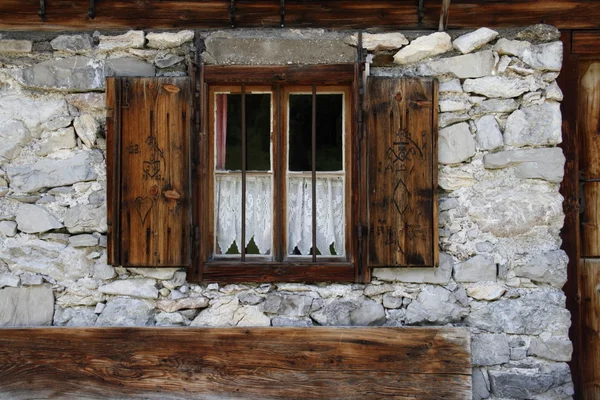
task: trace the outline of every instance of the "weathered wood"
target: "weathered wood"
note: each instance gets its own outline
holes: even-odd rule
[[[355,278],[355,269],[353,264],[348,262],[335,262],[311,264],[307,263],[296,263],[292,261],[282,262],[257,262],[235,263],[224,261],[211,261],[203,265],[203,279],[208,282],[231,283],[258,282],[262,283],[269,282],[314,282],[318,281],[339,282],[353,282]]]
[[[579,159],[578,152],[580,148],[577,132],[577,102],[579,67],[577,56],[571,53],[571,31],[561,32],[561,39],[564,53],[562,69],[557,81],[564,94],[564,99],[561,103],[562,121],[562,141],[561,146],[566,159],[564,179],[561,184],[560,192],[564,199],[563,206],[565,217],[563,228],[561,232],[562,244],[561,248],[566,252],[569,258],[567,270],[568,280],[563,288],[567,299],[567,307],[571,314],[572,323],[570,329],[569,336],[573,344],[573,356],[570,365],[577,399],[581,389],[580,380],[580,362],[582,351],[580,324],[579,286],[578,281],[579,271],[580,233],[579,216]]]
[[[457,28],[478,28],[482,26],[495,27],[523,27],[534,24],[541,23],[551,24],[561,29],[600,29],[600,9],[596,0],[491,0],[452,0],[449,10],[448,29]],[[432,29],[438,25],[442,1],[438,0],[425,0],[424,5],[424,12],[423,25]]]
[[[405,266],[437,266],[434,236],[438,226],[435,211],[437,184],[434,171],[438,167],[434,153],[437,141],[437,130],[433,130],[437,107],[434,81],[430,79],[405,79],[381,77],[370,77],[366,88],[368,94],[366,135],[368,140],[369,200],[369,267]]]
[[[580,278],[582,314],[582,339],[585,344],[585,353],[582,358],[581,378],[582,382],[582,395],[584,400],[600,399],[600,284],[600,260],[592,259],[582,259],[580,264],[581,268]]]
[[[600,55],[600,31],[573,31],[572,46],[572,53],[577,54],[591,54]]]
[[[219,83],[223,84],[228,83],[259,83],[314,84],[318,85],[325,84],[333,85],[340,84],[347,84],[352,82],[354,77],[354,64],[335,64],[331,65],[321,65],[303,66],[299,65],[287,66],[205,66],[205,81],[209,83]]]
[[[190,199],[191,195],[189,138],[192,116],[190,104],[191,100],[190,78],[119,78],[121,82],[121,103],[120,172],[120,210],[113,217],[120,216],[121,238],[120,244],[121,264],[127,266],[188,266],[190,262]]]
[[[593,179],[600,178],[600,61],[580,62],[580,79],[578,107],[578,128],[581,141],[580,168],[585,179]],[[600,256],[600,182],[586,182],[583,186],[585,205],[582,216],[582,240],[581,257],[587,257]]]
[[[120,233],[119,214],[120,176],[119,172],[120,148],[120,107],[119,103],[120,97],[120,81],[109,76],[106,80],[106,106],[107,110],[106,123],[106,141],[107,155],[106,160],[107,190],[107,263],[111,265],[120,265]]]
[[[448,399],[471,399],[471,383],[470,335],[468,329],[454,328],[377,328],[87,328],[24,328],[4,329],[0,335],[0,397],[15,399],[105,399],[109,398],[130,399],[357,399],[363,400],[389,398]]]

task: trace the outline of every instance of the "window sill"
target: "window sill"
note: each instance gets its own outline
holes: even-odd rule
[[[238,262],[212,261],[203,264],[202,282],[231,283],[241,283],[248,282],[259,283],[282,282],[355,282],[355,268],[352,262],[325,262],[319,263],[297,262],[247,262],[243,264]]]

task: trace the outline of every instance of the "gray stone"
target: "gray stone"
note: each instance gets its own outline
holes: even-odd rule
[[[430,61],[423,65],[419,70],[420,74],[425,75],[437,75],[450,74],[462,79],[467,78],[476,78],[491,75],[494,67],[494,58],[491,50],[487,50],[475,53]]]
[[[63,51],[73,53],[78,53],[87,51],[92,49],[92,38],[87,34],[77,34],[75,35],[62,35],[58,36],[50,42],[53,49],[59,51]]]
[[[348,300],[333,300],[317,311],[311,314],[312,319],[321,325],[328,326],[351,326],[350,313],[359,307],[358,301]]]
[[[551,145],[560,143],[562,140],[562,121],[559,103],[547,102],[540,105],[534,105],[522,108],[513,112],[507,119],[504,137],[506,144],[518,147],[532,145]]]
[[[190,30],[185,30],[177,32],[149,33],[146,36],[147,42],[148,40],[147,47],[155,49],[165,49],[178,47],[185,43],[193,40],[194,36],[194,31]]]
[[[40,156],[44,156],[62,149],[70,149],[75,147],[77,143],[75,137],[75,133],[72,127],[67,127],[55,131],[43,136],[41,141],[39,142],[40,148],[36,151],[36,155]]]
[[[529,261],[522,265],[518,265],[515,269],[515,274],[520,277],[524,277],[530,279],[535,282],[546,283],[558,288],[562,288],[567,279],[567,269],[568,257],[563,250],[557,250],[533,256]]]
[[[519,369],[497,370],[489,370],[492,393],[495,396],[502,398],[521,399],[530,399],[542,394],[554,388],[571,382],[571,377],[569,367],[565,362],[558,364],[551,364],[545,370],[518,368]]]
[[[164,54],[158,54],[154,59],[154,63],[157,67],[162,68],[167,68],[172,66],[184,60],[184,58],[180,56],[173,54],[168,53]]]
[[[62,228],[62,224],[45,209],[37,205],[23,204],[19,206],[17,211],[16,220],[19,230],[26,233],[39,233]]]
[[[103,233],[107,231],[106,210],[106,204],[99,207],[87,205],[78,205],[68,209],[65,215],[64,224],[68,231],[73,234],[92,232],[98,232]]]
[[[516,299],[502,299],[492,302],[483,302],[471,305],[472,309],[465,321],[467,325],[484,331],[496,333],[538,335],[547,330],[558,330],[566,334],[570,325],[570,313],[565,309],[563,293],[556,293],[556,296],[561,296],[562,303],[558,303],[550,295],[548,291],[531,293]]]
[[[503,146],[504,142],[500,128],[494,116],[490,115],[486,115],[475,121],[477,132],[475,137],[480,149],[485,150],[493,150]]]
[[[152,325],[152,323],[155,311],[152,303],[148,301],[121,297],[117,297],[108,301],[104,309],[97,320],[96,325],[105,326],[143,326]]]
[[[71,326],[75,327],[92,326],[96,323],[98,317],[94,311],[94,307],[84,307],[66,308],[58,307],[54,317],[54,324],[58,326]]]
[[[484,166],[489,169],[502,168],[512,166],[516,166],[515,175],[520,178],[528,178],[543,179],[552,182],[558,183],[562,181],[564,174],[564,170],[565,158],[560,148],[539,148],[537,149],[526,149],[512,150],[489,154],[484,155]]]
[[[363,33],[362,38],[362,47],[371,52],[376,52],[390,50],[396,50],[409,43],[408,39],[402,34],[398,32],[389,32],[387,33],[378,33],[374,34],[370,33]],[[346,43],[357,48],[358,42],[358,34],[353,34],[345,39]]]
[[[185,326],[185,321],[182,315],[176,312],[174,313],[169,313],[161,312],[156,314],[155,318],[156,326]]]
[[[166,312],[173,312],[185,309],[197,309],[206,308],[209,304],[208,298],[201,296],[194,296],[175,300],[159,300],[157,303],[157,308]]]
[[[466,289],[467,295],[477,300],[482,300],[491,301],[499,299],[507,290],[502,286],[494,283],[478,283],[472,286],[471,286]]]
[[[106,99],[104,93],[77,93],[65,95],[65,98],[68,104],[75,107],[79,110],[83,112],[104,112],[106,105]]]
[[[89,247],[96,246],[98,243],[98,238],[90,234],[83,234],[79,235],[69,237],[69,242],[72,247]]]
[[[386,321],[386,315],[383,306],[378,302],[371,300],[365,300],[360,306],[360,307],[350,312],[350,324],[354,326],[378,326],[383,325]]]
[[[99,50],[104,52],[120,50],[125,50],[131,48],[140,48],[140,49],[144,47],[145,40],[144,31],[137,31],[131,30],[126,33],[121,35],[111,36],[100,35],[99,38],[100,41],[98,47]]]
[[[453,262],[452,257],[445,253],[440,252],[440,264],[438,268],[373,268],[373,276],[379,280],[388,281],[396,281],[412,283],[446,284],[451,279]]]
[[[538,86],[532,77],[522,78],[503,76],[488,76],[486,77],[471,79],[467,79],[463,84],[463,91],[479,94],[491,98],[512,98],[517,97],[526,92],[537,90]]]
[[[22,71],[21,77],[17,77],[22,84],[28,87],[76,92],[81,91],[89,91],[100,90],[104,88],[104,66],[103,62],[86,57],[80,56],[75,56],[62,59],[44,61]]]
[[[13,221],[0,221],[0,234],[2,234],[9,237],[15,236],[17,231],[17,223]]]
[[[239,320],[234,317],[239,308],[239,300],[234,296],[222,296],[212,301],[211,306],[203,311],[192,321],[191,326],[235,326]],[[252,308],[256,306],[248,306]]]
[[[453,47],[458,50],[463,54],[469,53],[480,48],[489,42],[493,40],[498,36],[498,32],[484,27],[472,32],[463,35],[454,40]]]
[[[463,92],[461,84],[459,79],[453,79],[444,82],[440,82],[439,87],[439,93],[443,93],[452,92],[462,93]]]
[[[158,291],[156,288],[156,280],[152,279],[127,279],[125,280],[117,280],[105,285],[99,287],[98,290],[102,293],[114,295],[129,296],[133,297],[151,299],[158,299]]]
[[[31,41],[27,40],[22,40],[4,39],[0,41],[0,53],[31,53],[33,45]]]
[[[558,41],[554,42],[530,47],[532,48],[524,51],[521,58],[524,62],[536,70],[553,71],[560,71],[562,66],[563,48],[562,42]]]
[[[472,364],[475,366],[486,366],[504,364],[509,361],[509,346],[507,337],[503,334],[489,334],[484,333],[473,335],[471,344],[472,354]]]
[[[468,212],[481,231],[491,233],[499,237],[511,237],[529,232],[537,226],[553,226],[556,230],[563,226],[562,197],[557,193],[547,193],[515,187],[508,189],[504,188],[493,190],[473,199]]]
[[[380,295],[386,293],[395,291],[397,287],[393,284],[380,284],[377,283],[373,284],[369,284],[365,287],[363,292],[365,296],[372,297]]]
[[[82,114],[74,119],[73,126],[78,137],[80,138],[84,145],[90,148],[94,146],[96,141],[96,137],[100,129],[100,125],[98,121],[92,115],[88,114]]]
[[[429,35],[419,37],[414,40],[407,46],[403,48],[394,55],[394,62],[398,64],[407,64],[419,61],[423,59],[435,56],[452,50],[452,45],[450,36],[444,32],[436,32]]]
[[[204,55],[205,61],[210,64],[268,64],[272,65],[299,64],[326,64],[352,62],[356,59],[356,51],[341,40],[325,38],[317,39],[310,38],[272,37],[262,37],[224,32],[212,33],[205,41],[206,51]]]
[[[310,311],[313,299],[310,297],[301,295],[272,293],[268,295],[264,302],[260,305],[260,310],[264,312],[294,317],[300,317],[307,316]]]
[[[271,319],[261,312],[257,306],[243,306],[235,312],[234,317],[236,322],[236,326],[245,327],[267,326],[271,326]]]
[[[295,318],[284,316],[275,316],[271,322],[273,327],[309,327],[313,326],[313,321],[309,318]]]
[[[64,244],[68,244],[70,235],[69,234],[57,233],[46,233],[39,235],[40,239],[45,240],[47,240]]]
[[[54,309],[54,297],[52,289],[47,287],[40,286],[38,287],[16,288],[10,288],[0,289],[0,326],[44,326],[52,324]]]
[[[494,113],[508,113],[518,109],[518,104],[515,100],[511,99],[489,99],[491,100],[486,100],[474,106],[470,111],[470,115],[474,116],[487,114]]]
[[[408,306],[406,310],[406,324],[410,325],[421,324],[445,324],[453,322],[458,322],[468,314],[468,308],[459,304],[451,291],[439,286],[425,286],[419,294],[416,300],[412,301]]]
[[[27,128],[33,137],[39,137],[39,134],[45,129],[44,124],[58,117],[69,115],[67,104],[64,100],[49,100],[42,98],[31,98],[10,91],[6,93],[0,93],[0,120],[16,120],[22,122]]]
[[[16,157],[20,152],[21,149],[32,139],[29,131],[22,121],[11,119],[0,121],[0,140],[3,144],[0,148],[0,161],[9,161]]]
[[[76,152],[69,158],[64,160],[56,159],[44,159],[30,165],[25,165],[15,166],[7,168],[7,172],[13,189],[22,192],[35,192],[41,189],[69,185],[79,182],[93,180],[98,177],[92,166],[94,155],[87,152]]]
[[[105,62],[105,76],[155,76],[155,67],[151,64],[132,57],[122,57],[124,58],[110,59]]]
[[[571,361],[573,350],[573,344],[568,340],[551,338],[545,341],[538,338],[533,338],[528,351],[528,355],[531,355],[544,358],[549,360],[567,362]]]
[[[18,287],[20,282],[20,280],[19,276],[17,276],[9,272],[4,272],[6,273],[0,273],[0,288],[7,287]]]
[[[161,280],[167,280],[172,279],[174,275],[179,269],[177,268],[127,268],[132,272],[138,275],[141,275],[145,277],[150,278]]]
[[[546,87],[544,93],[547,100],[549,100],[562,101],[564,96],[562,91],[558,85],[556,81],[552,81],[548,87]]]
[[[555,27],[550,25],[544,24],[537,24],[528,27],[519,32],[516,36],[519,39],[527,41],[536,42],[546,42],[555,41],[560,39],[560,31]]]
[[[473,368],[472,373],[472,400],[480,400],[489,398],[490,394],[490,386],[488,374],[486,368]]]
[[[497,269],[493,257],[481,255],[476,255],[468,260],[457,264],[454,267],[454,279],[458,282],[469,282],[492,281],[496,281]]]
[[[526,41],[515,40],[511,40],[504,38],[500,38],[497,42],[494,47],[494,51],[498,52],[501,55],[508,55],[512,56],[521,57],[526,50],[530,50],[533,46],[532,44]]]
[[[394,296],[394,295],[390,293],[386,293],[383,297],[383,306],[387,309],[397,309],[402,307],[403,301],[403,297],[398,296]]]
[[[264,298],[252,292],[247,292],[239,295],[239,299],[240,303],[245,304],[252,305],[256,305],[260,303],[264,300]]]
[[[27,286],[31,286],[42,285],[43,283],[43,279],[42,275],[25,272],[20,276],[21,282],[22,285]]]
[[[438,161],[442,164],[456,164],[467,160],[475,154],[475,142],[471,134],[468,124],[463,122],[439,130],[438,149]]]

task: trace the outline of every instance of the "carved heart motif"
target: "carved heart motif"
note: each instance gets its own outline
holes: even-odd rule
[[[160,162],[158,161],[144,161],[143,163],[143,167],[144,171],[148,176],[153,177],[159,172],[160,168]]]
[[[149,197],[137,197],[134,202],[134,206],[138,214],[143,225],[147,216],[149,213],[153,205],[153,200]]]

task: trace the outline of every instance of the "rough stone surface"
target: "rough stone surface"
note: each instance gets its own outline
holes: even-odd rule
[[[464,91],[478,94],[492,98],[510,98],[517,97],[526,92],[536,90],[538,86],[532,77],[523,78],[519,78],[503,76],[487,76],[482,78],[470,79],[466,79],[463,85]]]
[[[55,311],[54,321],[54,325],[63,326],[81,327],[86,326],[94,326],[97,320],[97,316],[94,312],[94,307],[82,307],[61,309],[60,307]]]
[[[104,93],[77,93],[65,95],[65,98],[69,105],[71,105],[75,107],[79,110],[83,112],[101,112],[105,110],[106,104],[106,97]]]
[[[99,133],[100,125],[96,119],[92,115],[88,114],[82,114],[74,119],[73,126],[77,135],[85,145],[89,148],[93,147],[95,144],[98,131]]]
[[[38,191],[43,188],[49,188],[70,185],[78,182],[96,179],[97,175],[91,166],[94,156],[88,152],[77,152],[71,157],[65,160],[57,159],[44,159],[30,165],[25,165],[10,167],[6,169],[11,182],[11,187],[15,190],[23,192],[33,192]]]
[[[167,280],[172,279],[174,275],[179,269],[177,268],[129,268],[129,272],[130,271],[138,275],[141,275],[145,277],[150,278],[162,280]]]
[[[563,49],[562,42],[558,41],[551,43],[543,44],[531,47],[531,49],[525,50],[521,57],[524,62],[536,70],[553,71],[560,71],[562,65]]]
[[[446,32],[436,32],[429,35],[419,37],[414,40],[407,46],[403,48],[394,55],[394,62],[398,64],[407,64],[415,62],[447,52],[452,49],[451,37]]]
[[[31,136],[29,131],[22,121],[10,119],[4,121],[0,120],[0,140],[3,144],[0,148],[0,161],[11,160],[18,155],[22,147],[23,147],[30,141]]]
[[[14,236],[17,232],[17,223],[13,221],[0,221],[0,234],[10,237]]]
[[[137,31],[131,30],[126,33],[121,35],[112,36],[100,35],[99,39],[100,41],[98,47],[99,51],[106,51],[125,50],[131,48],[143,48],[145,40],[145,36],[143,31]]]
[[[497,268],[492,257],[480,255],[476,255],[468,260],[457,264],[454,267],[454,279],[458,282],[468,282],[491,281],[496,281]]]
[[[33,45],[31,41],[27,40],[4,39],[0,41],[0,53],[31,53]]]
[[[157,303],[157,308],[170,313],[185,309],[198,309],[205,308],[209,305],[209,301],[207,298],[200,296],[193,297],[189,297],[176,300],[159,300]]]
[[[105,64],[105,70],[104,72],[106,76],[155,76],[155,67],[151,64],[132,57],[124,57],[120,58],[107,60]]]
[[[103,62],[86,57],[80,56],[75,56],[67,58],[44,61],[22,71],[22,75],[17,77],[22,84],[29,87],[77,92],[99,90],[104,87],[104,79]]]
[[[490,394],[490,386],[488,374],[486,368],[473,368],[472,373],[472,389],[473,393],[472,398],[474,400],[480,400],[489,398]]]
[[[467,160],[475,154],[475,141],[474,141],[467,123],[460,123],[439,130],[438,149],[438,161],[442,164],[456,164]]]
[[[558,361],[567,362],[571,361],[573,346],[569,340],[551,338],[545,341],[543,341],[538,338],[532,338],[528,352],[529,355],[537,356],[543,358],[554,361]]]
[[[87,205],[80,205],[68,209],[65,215],[64,224],[68,231],[73,234],[91,232],[99,232],[103,233],[107,231],[106,210],[105,204],[99,207]]]
[[[310,311],[313,300],[311,297],[293,294],[280,294],[274,293],[267,296],[266,300],[262,303],[260,308],[263,312],[295,317],[300,317],[307,316]]]
[[[62,228],[62,224],[45,209],[39,206],[30,204],[23,204],[19,206],[16,217],[16,222],[18,226],[18,230],[27,233],[39,233]]]
[[[463,92],[460,80],[458,79],[452,79],[447,81],[439,83],[439,93],[443,93],[452,92],[462,93]]]
[[[442,287],[436,286],[426,286],[419,294],[417,298],[408,305],[406,312],[406,324],[410,325],[423,323],[428,324],[444,324],[459,321],[468,314],[468,308],[458,303],[452,292]]]
[[[409,43],[408,39],[402,34],[398,32],[390,32],[386,33],[381,33],[375,34],[367,33],[363,33],[362,38],[362,44],[363,48],[371,52],[376,52],[388,50],[396,50]],[[358,36],[355,34],[346,38],[345,42],[350,45],[356,47],[358,44]]]
[[[39,143],[39,148],[36,152],[37,155],[42,156],[47,155],[59,150],[75,148],[76,144],[75,134],[72,127],[67,127],[51,132],[47,135],[43,135],[42,139]]]
[[[498,284],[494,283],[478,283],[466,289],[467,295],[477,300],[482,300],[491,301],[499,299],[506,291],[504,287]]]
[[[438,128],[442,128],[461,122],[468,121],[471,117],[465,113],[460,113],[446,112],[444,113],[440,113],[438,119]]]
[[[474,116],[495,113],[508,113],[518,109],[518,104],[515,100],[511,99],[490,99],[477,104],[470,111],[470,115]]]
[[[549,391],[549,390],[571,382],[569,367],[565,362],[558,364],[551,364],[549,367],[542,370],[535,368],[517,368],[506,370],[490,370],[489,373],[492,391],[494,395],[501,398],[522,399],[530,399]]]
[[[309,327],[314,325],[310,318],[294,318],[282,316],[277,316],[272,319],[272,326],[276,327],[280,326],[287,327]]]
[[[152,279],[128,279],[126,280],[117,280],[108,284],[100,286],[98,290],[102,293],[114,295],[127,296],[150,299],[158,299],[158,291],[156,288],[156,280]]]
[[[58,36],[51,41],[50,44],[54,50],[67,52],[74,53],[78,53],[87,51],[92,49],[92,38],[87,34],[77,34],[75,35],[62,35]]]
[[[507,119],[504,135],[505,144],[520,147],[530,145],[551,145],[560,143],[562,140],[562,134],[561,127],[562,121],[559,103],[547,102],[540,105],[534,105],[522,108],[513,112]]]
[[[118,297],[108,301],[104,309],[98,318],[96,324],[102,326],[142,326],[153,325],[154,316],[155,312],[153,303],[145,300],[135,299],[123,297]]]
[[[440,264],[438,268],[373,268],[373,276],[380,280],[387,281],[395,281],[413,283],[445,284],[450,280],[452,273],[452,268],[453,264],[452,257],[444,253],[440,253]]]
[[[10,288],[0,289],[0,326],[43,326],[52,324],[54,309],[54,296],[51,288],[39,286],[40,287],[14,288]]]
[[[147,42],[148,40],[147,46],[151,48],[158,49],[165,49],[178,47],[185,43],[193,40],[194,36],[194,31],[190,30],[183,30],[185,31],[174,32],[152,33],[148,33],[146,36]]]
[[[48,121],[58,117],[68,115],[67,103],[63,100],[40,97],[31,97],[9,92],[6,93],[0,92],[0,121],[4,121],[16,120],[22,122],[29,131],[33,137],[39,137],[40,133],[45,129],[44,124]]]
[[[555,41],[560,39],[560,31],[555,27],[550,25],[544,24],[537,24],[528,27],[519,32],[516,36],[518,39],[523,40],[535,42],[546,42]]]
[[[381,304],[372,300],[365,300],[360,306],[360,307],[350,312],[350,324],[354,326],[376,326],[383,325],[386,321],[385,310]]]
[[[515,268],[515,275],[527,278],[535,282],[543,283],[547,283],[558,288],[562,288],[567,279],[567,268],[568,258],[566,254],[563,250],[557,250],[546,253],[532,256],[529,260]]]
[[[82,235],[77,235],[69,237],[69,242],[72,247],[90,247],[98,245],[98,239],[97,237],[90,234],[80,234]]]
[[[480,149],[485,150],[493,150],[503,146],[504,144],[502,133],[498,124],[494,116],[492,115],[486,115],[486,116],[479,118],[475,123],[477,131],[476,136],[476,140]]]
[[[1,269],[0,271],[0,288],[9,287],[18,287],[20,282],[21,281],[19,277],[9,272],[1,272]]]
[[[477,78],[491,75],[494,67],[494,58],[491,50],[481,51],[481,52],[453,57],[428,62],[419,70],[422,74],[427,76],[434,75],[450,74],[462,79],[467,78]]]
[[[511,166],[516,166],[515,175],[520,178],[536,178],[558,183],[562,181],[564,174],[564,170],[565,158],[560,148],[541,148],[537,149],[527,149],[511,150],[484,155],[484,166],[489,169],[504,168]]]
[[[507,363],[509,360],[509,345],[507,336],[503,334],[483,334],[474,334],[471,339],[472,359],[472,364],[475,366],[487,366]]]
[[[495,31],[488,28],[480,28],[475,31],[465,34],[455,39],[453,43],[453,47],[458,50],[463,54],[466,54],[478,49],[489,42],[493,40],[498,36],[498,32]]]

